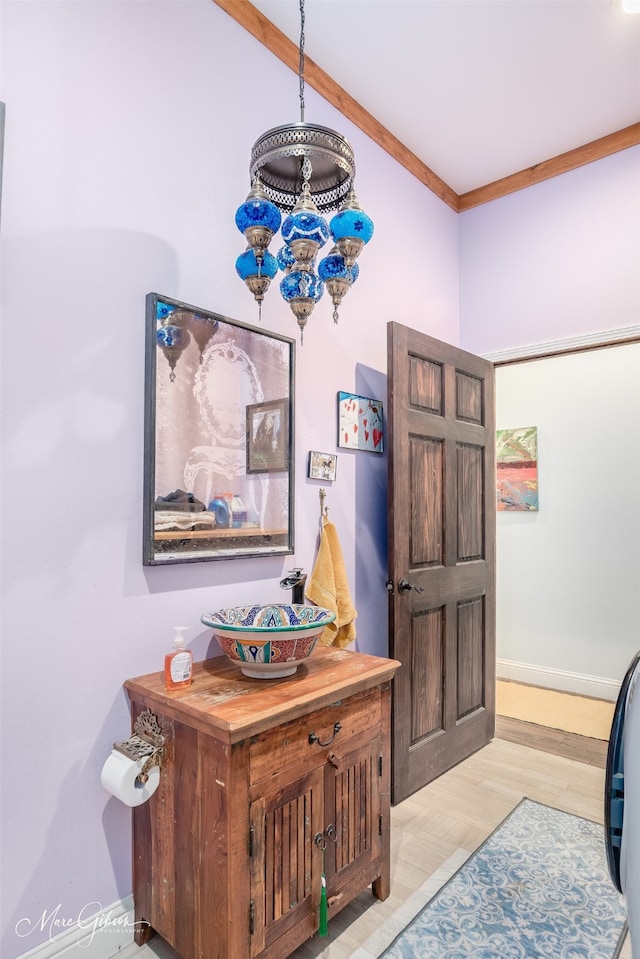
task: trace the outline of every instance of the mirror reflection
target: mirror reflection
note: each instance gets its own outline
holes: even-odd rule
[[[143,562],[147,565],[293,553],[293,401],[294,341],[152,292],[147,297],[144,544]]]

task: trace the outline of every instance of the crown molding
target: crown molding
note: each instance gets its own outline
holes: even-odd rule
[[[552,341],[489,353],[482,354],[483,358],[491,362],[496,366],[523,361],[534,360],[576,352],[584,352],[590,350],[617,346],[640,341],[640,324],[628,327],[621,328]]]
[[[317,92],[425,186],[456,212],[461,212],[523,189],[640,143],[640,122],[591,142],[554,158],[543,161],[527,169],[463,194],[459,195],[367,111],[312,60],[305,56],[305,81]],[[287,66],[297,74],[299,69],[299,48],[248,0],[211,0]]]
[[[460,212],[470,209],[474,207],[526,188],[616,153],[640,143],[640,122],[608,135],[514,174],[459,196],[459,208]]]

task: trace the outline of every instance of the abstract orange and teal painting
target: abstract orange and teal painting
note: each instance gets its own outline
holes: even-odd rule
[[[537,464],[537,426],[526,428],[505,429],[497,431],[497,511],[534,511],[539,509]]]

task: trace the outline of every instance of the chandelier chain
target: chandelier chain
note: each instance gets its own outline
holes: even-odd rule
[[[253,186],[245,202],[236,210],[236,224],[248,243],[247,250],[236,259],[236,270],[258,303],[260,318],[264,296],[279,267],[285,275],[280,282],[280,292],[293,311],[299,325],[301,342],[307,319],[326,286],[332,300],[334,322],[338,322],[338,306],[359,275],[359,266],[355,261],[373,233],[373,222],[363,211],[354,193],[355,161],[352,147],[342,135],[327,127],[305,123],[305,0],[298,0],[300,23],[298,74],[299,80],[300,121],[267,130],[253,145],[250,164],[250,178]],[[268,250],[269,243],[280,228],[284,244],[276,259]],[[329,237],[334,241],[330,251],[315,268],[316,256]],[[338,210],[329,225],[321,214]]]
[[[304,0],[300,0],[299,4],[301,25],[300,32],[299,57],[299,92],[300,104],[301,122],[304,122],[304,111],[305,107],[304,100],[304,76],[305,56],[304,52],[305,36],[304,29],[305,23]]]

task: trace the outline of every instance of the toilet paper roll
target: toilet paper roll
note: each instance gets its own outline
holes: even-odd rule
[[[148,800],[158,788],[160,777],[160,769],[156,764],[150,768],[146,783],[142,784],[136,780],[143,764],[128,757],[116,750],[112,750],[103,767],[101,775],[101,782],[105,789],[128,806],[133,807],[140,805]]]

